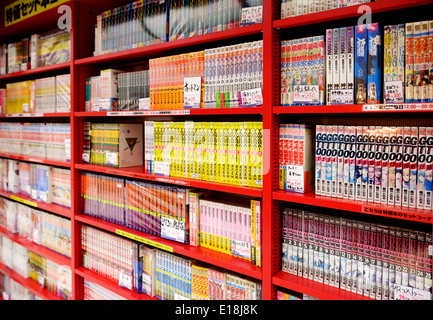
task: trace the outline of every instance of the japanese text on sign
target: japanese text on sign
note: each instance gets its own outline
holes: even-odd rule
[[[70,0],[18,0],[9,5],[5,7],[4,12],[4,17],[5,27],[38,14],[44,11],[48,10],[68,1]]]
[[[367,214],[380,215],[398,218],[400,219],[404,219],[416,221],[427,223],[431,223],[432,221],[432,216],[406,212],[397,210],[376,208],[369,206],[363,206],[362,208],[362,212]]]
[[[330,96],[331,104],[332,105],[351,104],[353,104],[354,99],[353,98],[353,89],[343,89],[339,90],[331,90]]]

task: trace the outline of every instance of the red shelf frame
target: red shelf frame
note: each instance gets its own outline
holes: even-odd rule
[[[17,234],[11,232],[5,228],[0,226],[0,234],[19,244],[23,246],[29,250],[54,262],[61,265],[66,265],[71,266],[71,258],[63,255],[53,250],[40,245],[36,244],[29,240]]]
[[[105,230],[112,233],[116,233],[116,230],[122,231],[172,248],[173,252],[190,258],[199,260],[231,271],[238,272],[256,279],[261,280],[262,278],[262,273],[261,268],[253,265],[248,261],[202,247],[196,247],[179,243],[137,231],[92,217],[82,214],[74,216],[76,220],[82,223]]]
[[[304,194],[300,193],[279,190],[273,192],[273,199],[288,202],[298,203],[346,211],[372,215],[399,219],[400,220],[404,220],[433,224],[433,212],[430,210],[419,209],[388,205],[383,204],[344,199],[317,195],[313,192],[309,192]]]
[[[360,295],[341,289],[327,285],[308,279],[300,277],[281,271],[279,271],[276,275],[272,277],[272,281],[274,285],[278,286],[306,294],[317,298],[323,300],[376,300],[365,296]]]
[[[138,166],[123,168],[114,168],[105,166],[89,164],[75,164],[75,168],[78,169],[92,172],[96,172],[115,175],[129,178],[133,178],[151,181],[167,183],[183,186],[186,186],[224,192],[240,194],[255,197],[262,197],[262,188],[245,187],[226,184],[209,182],[205,181],[172,177],[166,177],[144,173],[144,166]]]
[[[32,199],[30,196],[23,194],[18,194],[2,190],[0,190],[0,196],[26,204],[36,208],[50,212],[68,218],[72,218],[72,209],[57,204],[51,203],[46,203]]]
[[[10,269],[6,266],[0,263],[0,272],[8,276],[18,283],[26,288],[32,293],[36,295],[45,300],[62,300],[62,299],[37,283],[37,282],[30,278],[25,278],[16,272]]]

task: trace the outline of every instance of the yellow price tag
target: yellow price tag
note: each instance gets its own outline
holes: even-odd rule
[[[35,207],[39,206],[37,204],[37,203],[27,200],[14,196],[10,196],[10,199],[17,201],[21,203]]]
[[[141,242],[145,244],[153,246],[162,250],[168,251],[169,252],[173,252],[173,248],[169,246],[138,236],[118,229],[116,229],[116,234],[122,236],[129,238],[136,241]]]

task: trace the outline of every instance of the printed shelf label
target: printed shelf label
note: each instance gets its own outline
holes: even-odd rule
[[[38,207],[37,203],[24,199],[20,198],[16,196],[11,195],[10,198],[11,199],[21,203],[35,207]]]
[[[147,239],[141,237],[118,229],[117,228],[115,234],[126,237],[139,242],[153,246],[162,250],[168,251],[169,252],[173,252],[173,248],[169,246],[163,244]]]
[[[413,213],[407,212],[405,212],[403,208],[403,210],[388,209],[378,208],[370,206],[362,206],[362,211],[363,213],[379,215],[385,216],[405,219],[422,222],[427,223],[432,221],[433,216],[430,216]]]
[[[331,105],[352,104],[354,103],[354,98],[353,89],[342,89],[338,90],[331,90],[330,95]]]
[[[366,112],[383,111],[433,111],[433,103],[410,103],[406,104],[377,104],[363,105],[362,111]]]
[[[319,86],[317,85],[295,85],[293,88],[293,102],[296,103],[307,103],[311,104],[318,103],[319,101]]]
[[[143,116],[162,115],[186,115],[190,114],[190,110],[150,110],[148,111],[119,111],[107,112],[107,116]]]

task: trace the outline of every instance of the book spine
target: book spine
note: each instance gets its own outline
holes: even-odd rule
[[[390,131],[391,131],[390,127],[384,127],[383,133],[382,144],[382,156],[381,189],[381,193],[380,197],[382,205],[383,204],[387,204],[388,203],[388,199],[389,167],[389,161],[390,139]]]
[[[367,25],[357,25],[355,31],[355,89],[355,104],[363,104],[367,102],[367,91],[366,93],[367,85],[367,50],[368,46],[367,29]]]
[[[372,104],[379,104],[382,100],[381,63],[381,48],[380,27],[379,23],[373,23],[368,25],[367,29],[368,49],[368,61],[367,62],[369,67],[367,70],[368,75],[367,76],[368,85],[367,92],[367,103]]]
[[[432,208],[432,199],[433,195],[432,186],[433,164],[433,127],[427,127],[426,132],[426,149],[425,172],[425,194],[424,209],[431,210]]]
[[[426,142],[427,138],[426,134],[427,128],[425,127],[419,127],[419,133],[418,156],[417,163],[418,161],[417,170],[417,175],[416,188],[417,192],[416,201],[416,207],[422,209],[424,208],[425,197],[426,187],[425,189],[426,180],[425,182],[426,164],[427,149]]]

